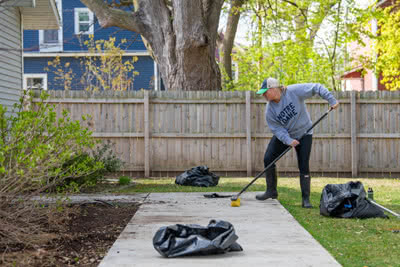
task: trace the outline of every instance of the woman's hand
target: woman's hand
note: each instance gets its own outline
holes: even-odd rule
[[[290,145],[290,146],[295,147],[299,144],[299,141],[294,139]]]
[[[333,106],[332,104],[331,109],[335,109],[339,106],[339,102],[337,101]]]

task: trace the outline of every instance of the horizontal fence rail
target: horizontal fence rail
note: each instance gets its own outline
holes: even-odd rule
[[[193,167],[206,164],[212,171],[221,175],[252,176],[263,169],[263,160],[265,149],[272,135],[265,121],[265,100],[249,91],[221,92],[210,91],[190,92],[160,92],[150,91],[104,92],[91,93],[83,91],[49,91],[50,97],[47,102],[54,104],[58,115],[65,109],[69,111],[72,119],[81,120],[82,115],[91,115],[88,125],[95,138],[112,141],[115,154],[126,163],[122,171],[128,171],[137,176],[173,176]],[[338,109],[332,112],[313,129],[313,143],[310,164],[311,172],[326,176],[371,176],[400,177],[400,92],[333,92],[341,104]],[[328,108],[328,102],[316,96],[305,101],[312,120],[319,118]],[[298,174],[296,152],[291,151],[277,162],[279,172]],[[41,101],[35,97],[34,102]]]

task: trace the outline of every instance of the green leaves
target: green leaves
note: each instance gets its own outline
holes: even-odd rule
[[[247,7],[250,11],[250,16],[255,26],[251,29],[252,45],[233,54],[233,61],[237,62],[239,70],[239,78],[225,85],[225,90],[254,90],[258,89],[263,79],[270,76],[278,78],[285,84],[312,82],[320,83],[333,90],[337,90],[339,83],[337,77],[343,69],[345,55],[345,33],[344,20],[348,18],[344,7],[355,1],[331,0],[274,1],[254,0],[247,2]]]
[[[347,33],[349,40],[357,42],[359,50],[362,49],[366,51],[361,55],[357,55],[357,51],[352,52],[356,55],[353,59],[353,66],[361,65],[368,69],[374,70],[375,74],[381,77],[380,81],[388,90],[396,90],[400,89],[400,49],[398,45],[400,41],[400,13],[393,6],[385,8],[375,8],[371,7],[364,10],[357,10],[357,16],[355,16],[354,23],[348,26],[349,31]]]
[[[92,174],[104,169],[104,164],[90,155],[91,150],[97,143],[91,136],[91,132],[77,121],[70,120],[68,111],[64,110],[58,119],[55,107],[46,102],[48,95],[43,91],[40,96],[41,101],[31,105],[34,109],[23,109],[23,100],[15,107],[21,111],[12,117],[7,116],[5,107],[0,106],[0,156],[0,193],[15,194],[36,191],[40,192],[64,183],[66,179],[72,180]],[[80,155],[86,155],[82,160],[72,160]]]
[[[400,41],[400,12],[395,11],[391,8],[387,8],[382,11],[378,19],[378,39],[375,43],[375,52],[378,57],[376,64],[376,70],[382,74],[382,78],[381,82],[390,90],[396,90],[400,89],[400,49],[398,45]]]
[[[73,83],[88,91],[112,90],[117,91],[131,90],[133,87],[134,76],[139,75],[134,69],[133,64],[138,61],[138,57],[124,58],[124,50],[119,47],[122,44],[126,43],[126,39],[121,40],[120,44],[116,45],[116,39],[112,37],[107,40],[95,40],[93,35],[88,35],[86,41],[80,40],[83,45],[83,49],[87,49],[91,55],[79,57],[80,65],[83,71],[83,74],[78,81],[70,62],[66,62],[58,57],[48,63],[44,70],[48,72],[52,72],[55,76],[53,86],[57,86],[66,90],[77,89],[72,87]]]
[[[282,84],[287,84],[307,82],[318,82],[323,84],[327,84],[331,75],[330,63],[328,59],[319,55],[313,48],[308,45],[287,40],[288,41],[263,46],[265,47],[251,47],[248,51],[238,53],[233,56],[234,61],[238,62],[240,73],[238,80],[231,85],[237,90],[257,90],[261,84],[263,79],[267,77],[275,77],[281,80]]]

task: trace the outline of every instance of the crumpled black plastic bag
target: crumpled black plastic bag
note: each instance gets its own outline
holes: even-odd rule
[[[197,255],[206,255],[219,254],[231,251],[243,251],[242,247],[235,241],[239,238],[235,233],[234,227],[231,223],[221,220],[211,220],[207,227],[202,226],[195,224],[191,224],[185,225],[179,224],[161,227],[156,233],[153,238],[153,246],[162,256],[170,258],[182,256]]]
[[[219,179],[220,177],[209,171],[209,168],[206,166],[198,166],[188,170],[181,174],[176,177],[175,183],[179,185],[190,186],[209,187],[218,185]]]
[[[356,182],[351,181],[345,184],[328,184],[323,189],[320,201],[320,214],[326,216],[342,218],[374,218],[378,217],[383,218],[388,218],[381,209],[371,203],[366,197],[366,193],[362,183],[358,181]]]

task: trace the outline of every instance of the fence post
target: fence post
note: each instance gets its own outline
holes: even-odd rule
[[[351,91],[351,152],[352,172],[352,177],[357,177],[358,173],[358,156],[357,135],[357,131],[356,110],[356,91]]]
[[[250,91],[246,91],[246,132],[247,152],[247,175],[248,177],[252,176],[252,166],[251,147],[251,98]]]
[[[145,150],[144,152],[145,160],[144,158],[145,177],[149,177],[150,175],[150,153],[149,134],[149,93],[146,89],[144,92],[144,146]]]

